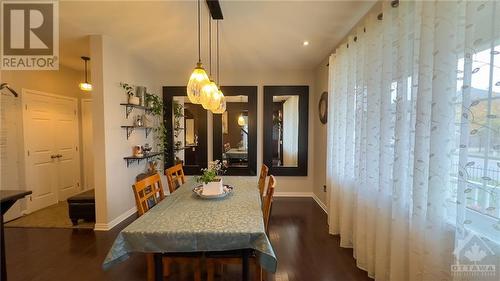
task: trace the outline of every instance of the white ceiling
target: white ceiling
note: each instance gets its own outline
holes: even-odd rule
[[[315,68],[333,49],[354,25],[373,5],[376,1],[237,1],[221,0],[221,6],[225,19],[220,23],[221,55],[221,67],[224,71],[241,70],[303,70]],[[196,1],[60,1],[60,42],[61,64],[77,69],[83,69],[83,63],[79,56],[88,55],[88,34],[103,34],[109,36],[125,48],[141,57],[156,70],[166,72],[193,68],[197,60]],[[202,1],[202,37],[203,42],[202,59],[208,71],[208,13],[205,2]],[[309,47],[301,45],[304,40],[310,41]]]

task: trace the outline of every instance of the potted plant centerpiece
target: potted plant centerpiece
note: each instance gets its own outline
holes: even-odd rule
[[[216,160],[208,163],[208,168],[202,169],[202,175],[197,178],[197,182],[203,184],[202,194],[207,196],[214,195],[218,195],[224,193],[222,178],[220,177],[224,172],[222,164],[220,160]]]

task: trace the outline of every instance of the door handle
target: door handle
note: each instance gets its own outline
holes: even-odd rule
[[[57,154],[56,157],[59,158],[63,157],[63,155],[59,154]]]
[[[55,155],[51,155],[51,159],[57,158],[59,156]]]

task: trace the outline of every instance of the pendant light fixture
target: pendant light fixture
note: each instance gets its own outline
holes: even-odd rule
[[[83,56],[82,55],[81,59],[84,60],[84,64],[85,78],[85,82],[83,82],[79,84],[79,88],[84,91],[92,91],[92,85],[88,82],[87,71],[87,63],[90,59],[89,57]]]
[[[191,103],[195,104],[199,104],[200,102],[203,87],[210,82],[208,77],[202,65],[201,58],[201,27],[200,16],[201,18],[200,11],[200,0],[198,0],[197,6],[198,18],[198,61],[194,70],[189,79],[187,86],[187,95]]]
[[[215,100],[218,95],[218,88],[216,84],[212,79],[212,28],[211,24],[212,20],[210,14],[208,18],[210,23],[208,23],[209,29],[209,42],[208,40],[209,46],[209,76],[210,82],[203,87],[202,89],[200,101],[204,109],[209,110],[215,109],[219,102]]]
[[[217,20],[216,29],[216,39],[217,53],[216,57],[217,61],[217,80],[219,86],[218,88],[217,99],[217,103],[218,103],[216,107],[212,109],[212,113],[217,114],[221,114],[225,112],[226,110],[226,100],[224,95],[220,88],[220,66],[219,45],[219,20]]]

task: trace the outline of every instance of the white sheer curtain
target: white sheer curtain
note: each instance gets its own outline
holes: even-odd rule
[[[399,7],[392,7],[390,2],[382,2],[383,20],[378,13],[368,14],[362,23],[335,52],[330,58],[327,180],[330,192],[329,228],[331,234],[340,234],[342,247],[353,247],[357,265],[377,280],[450,280],[454,278],[466,278],[460,280],[500,280],[499,252],[496,246],[500,239],[500,200],[498,191],[500,184],[500,4],[492,1],[400,1]],[[496,265],[496,272],[476,279],[476,271],[466,277],[455,270],[451,265],[482,262]],[[476,258],[464,254],[473,234],[476,239]]]

